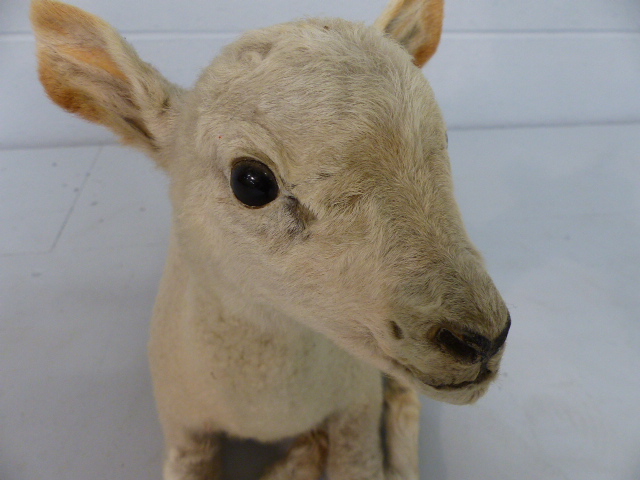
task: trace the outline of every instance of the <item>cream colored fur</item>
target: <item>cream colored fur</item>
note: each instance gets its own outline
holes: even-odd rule
[[[226,48],[206,69],[192,90],[185,91],[169,83],[151,66],[141,61],[131,47],[105,22],[74,7],[48,0],[35,0],[31,15],[37,37],[41,80],[51,98],[63,108],[113,129],[124,141],[147,152],[169,174],[174,212],[169,255],[153,315],[149,355],[159,413],[165,433],[167,454],[164,471],[165,480],[199,480],[220,478],[220,436],[227,435],[268,442],[297,437],[287,457],[267,471],[263,479],[316,479],[325,471],[331,480],[418,479],[418,392],[459,405],[479,399],[497,374],[509,320],[507,310],[466,233],[453,195],[444,122],[429,85],[418,68],[437,49],[442,21],[442,1],[394,1],[374,28],[335,19],[298,21],[248,33]],[[264,208],[248,208],[236,199],[230,187],[230,173],[235,160],[248,157],[261,161],[275,173],[281,193]],[[387,444],[382,445],[380,422],[384,420]],[[475,357],[476,344],[486,346],[482,356]]]

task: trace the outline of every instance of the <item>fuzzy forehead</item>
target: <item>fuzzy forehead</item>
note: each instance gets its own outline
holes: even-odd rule
[[[289,23],[247,33],[226,48],[201,77],[195,90],[202,128],[212,128],[219,132],[233,124],[242,124],[246,135],[267,135],[278,147],[278,155],[271,160],[287,173],[292,183],[302,182],[312,176],[329,176],[355,162],[360,166],[373,161],[377,169],[384,168],[385,161],[396,172],[399,166],[397,162],[414,162],[434,140],[440,141],[444,131],[444,126],[428,83],[405,50],[373,28],[337,19],[313,19]]]

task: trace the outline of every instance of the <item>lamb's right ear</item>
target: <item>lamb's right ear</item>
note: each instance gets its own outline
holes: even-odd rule
[[[142,61],[131,46],[108,24],[101,19],[78,8],[51,0],[33,0],[31,7],[31,20],[36,35],[40,80],[50,98],[61,107],[86,119],[107,126],[121,137],[123,142],[142,149],[161,162],[161,151],[170,138],[177,104],[183,91],[168,81],[150,65]]]
[[[422,67],[436,51],[440,40],[444,16],[444,0],[391,0],[384,12],[375,22],[375,26],[402,44],[414,58],[414,62],[418,67]]]

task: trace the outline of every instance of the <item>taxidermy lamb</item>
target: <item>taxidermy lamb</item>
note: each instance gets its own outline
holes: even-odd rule
[[[37,38],[40,79],[51,99],[66,110],[113,129],[124,142],[147,152],[170,177],[173,223],[168,259],[153,315],[150,345],[150,359],[158,408],[166,439],[165,480],[220,479],[220,441],[223,435],[269,442],[295,438],[288,454],[265,472],[263,479],[316,479],[325,472],[331,480],[418,479],[419,391],[436,399],[460,405],[476,401],[496,377],[510,323],[508,310],[465,231],[454,197],[448,156],[446,128],[431,89],[419,69],[435,51],[440,38],[443,10],[441,0],[393,0],[373,28],[336,19],[307,19],[247,33],[222,51],[188,92],[172,84],[146,62],[105,21],[72,6],[50,0],[33,1],[32,20]]]

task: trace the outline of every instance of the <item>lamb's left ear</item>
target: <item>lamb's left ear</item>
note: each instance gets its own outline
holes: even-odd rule
[[[431,57],[437,49],[441,36],[444,14],[444,0],[391,0],[384,12],[375,22],[375,26],[386,33],[404,46],[414,58],[414,63],[421,68]]]
[[[108,24],[101,19],[78,8],[51,0],[33,0],[31,8],[31,19],[36,36],[40,79],[49,97],[61,107],[86,119],[106,126],[119,135],[123,142],[141,148],[159,160],[159,152],[169,139],[171,133],[175,106],[181,94],[181,90],[169,82],[150,65],[142,61],[131,46]]]

